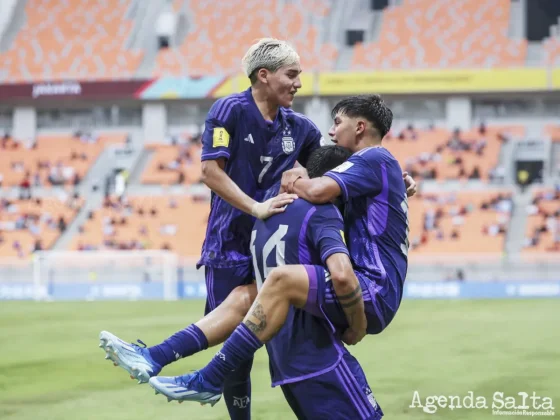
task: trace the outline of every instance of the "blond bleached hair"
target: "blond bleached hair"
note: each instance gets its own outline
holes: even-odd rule
[[[299,64],[300,58],[295,49],[285,41],[272,38],[262,38],[249,48],[242,60],[242,68],[245,74],[254,82],[254,72],[259,69],[264,68],[272,72],[276,71],[281,67]]]

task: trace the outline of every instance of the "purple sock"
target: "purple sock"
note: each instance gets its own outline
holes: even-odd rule
[[[181,358],[189,356],[200,351],[204,350],[208,347],[208,343],[207,339],[203,333],[195,324],[191,324],[190,326],[176,333],[158,345],[148,348],[150,355],[154,361],[163,367]]]
[[[214,386],[218,388],[223,388],[223,384],[226,376],[236,369],[244,362],[250,359],[259,348],[263,345],[251,330],[242,322],[227,340],[222,348],[213,358],[209,364],[200,371],[204,378]]]

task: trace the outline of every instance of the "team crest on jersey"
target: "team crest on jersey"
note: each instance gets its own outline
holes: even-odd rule
[[[292,136],[291,135],[291,131],[289,127],[285,127],[282,134],[283,135],[282,140],[282,148],[284,153],[287,154],[291,154],[295,149],[295,142]]]

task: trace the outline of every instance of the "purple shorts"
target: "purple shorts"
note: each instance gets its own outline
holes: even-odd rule
[[[222,303],[236,287],[253,283],[254,279],[252,264],[251,265],[227,268],[216,268],[205,266],[205,278],[207,293],[205,313],[206,315]]]
[[[377,420],[383,418],[383,411],[377,403],[369,386],[362,368],[354,357],[346,351],[338,366],[329,372],[298,382],[286,384],[281,386],[286,399],[297,418],[310,420],[321,419],[337,420],[349,419]]]
[[[348,327],[345,313],[339,302],[328,271],[323,266],[315,265],[304,265],[308,274],[309,282],[309,288],[308,299],[304,309],[308,312],[325,319],[334,327],[337,333],[343,333]],[[383,303],[378,300],[376,295],[372,297],[368,287],[371,281],[364,279],[357,273],[356,274],[362,287],[368,334],[377,334],[384,330],[388,323],[385,321],[384,312],[382,308]]]

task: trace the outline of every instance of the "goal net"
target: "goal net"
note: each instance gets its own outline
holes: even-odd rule
[[[64,299],[128,299],[133,300],[143,298],[174,300],[178,298],[178,276],[179,260],[177,255],[166,251],[46,251],[35,254],[33,266],[33,278],[35,289],[41,292],[37,299],[59,298]]]

